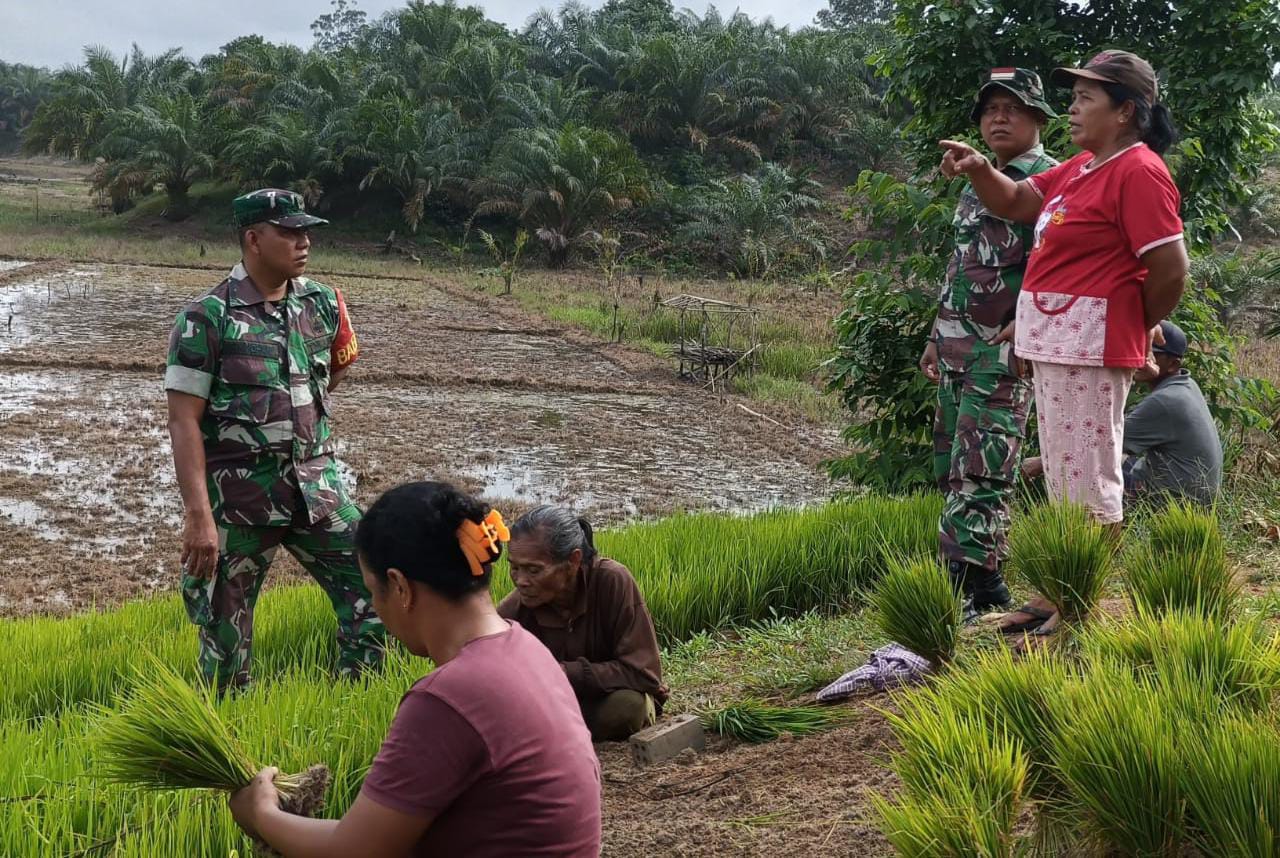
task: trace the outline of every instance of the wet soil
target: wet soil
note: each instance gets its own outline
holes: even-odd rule
[[[681,509],[747,510],[817,501],[829,488],[817,464],[838,450],[834,431],[768,408],[726,397],[679,383],[666,361],[528,316],[500,298],[460,289],[443,277],[431,274],[414,280],[319,276],[344,290],[362,346],[362,356],[334,397],[343,473],[362,504],[399,481],[428,478],[453,479],[511,514],[541,501],[569,504],[606,525]],[[168,588],[176,581],[180,506],[167,436],[161,378],[169,329],[179,308],[217,282],[217,273],[182,268],[44,263],[0,269],[0,615],[66,611]]]

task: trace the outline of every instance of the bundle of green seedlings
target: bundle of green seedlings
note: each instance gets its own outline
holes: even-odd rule
[[[233,792],[247,786],[262,768],[250,758],[214,709],[212,691],[199,692],[166,666],[153,660],[146,667],[147,676],[140,677],[127,704],[106,719],[99,736],[100,766],[106,780],[144,790],[158,791],[196,789]],[[323,810],[330,774],[326,765],[315,765],[301,773],[276,776],[274,783],[281,796],[281,807],[289,813],[313,817]]]
[[[1009,562],[1011,571],[1051,602],[1060,613],[1063,628],[1069,631],[1083,624],[1093,611],[1101,597],[1113,567],[1113,543],[1104,527],[1095,521],[1084,507],[1071,503],[1057,503],[1035,507],[1026,513],[1011,533]]]
[[[890,555],[886,560],[887,569],[872,594],[870,601],[881,630],[888,638],[926,659],[935,671],[954,658],[961,623],[962,609],[960,601],[947,576],[934,559],[922,556],[911,560]]]
[[[1219,524],[1215,516],[1185,502],[1172,503],[1151,518],[1147,541],[1127,553],[1124,564],[1129,599],[1134,608],[1156,614],[1177,610],[1192,611],[1224,620],[1234,615],[1240,598],[1241,583],[1229,563]]]
[[[784,734],[799,736],[819,732],[836,726],[848,718],[847,713],[841,710],[809,706],[784,707],[771,705],[757,699],[750,698],[704,712],[700,718],[707,729],[724,736],[751,743],[761,743],[773,740]]]

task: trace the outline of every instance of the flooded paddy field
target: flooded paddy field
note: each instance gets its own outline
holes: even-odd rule
[[[402,480],[447,478],[485,495],[508,515],[540,502],[566,503],[604,524],[686,509],[746,510],[815,501],[829,490],[818,463],[838,450],[835,433],[786,415],[760,416],[758,402],[746,411],[737,400],[675,382],[671,365],[656,357],[558,328],[492,296],[460,290],[438,273],[411,280],[316,275],[345,292],[363,356],[335,394],[337,437],[345,476],[361,504]],[[199,269],[9,261],[0,264],[0,615],[66,611],[170,588],[176,582],[180,506],[172,469],[161,380],[169,328],[179,308],[218,282],[223,272]]]

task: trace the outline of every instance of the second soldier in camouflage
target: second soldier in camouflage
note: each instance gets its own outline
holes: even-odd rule
[[[268,188],[236,198],[233,207],[244,258],[221,284],[179,312],[171,335],[165,380],[176,469],[184,503],[182,590],[188,615],[199,631],[199,659],[203,674],[221,690],[249,684],[254,607],[269,565],[280,546],[288,550],[327,592],[338,619],[338,675],[351,677],[382,661],[384,635],[355,560],[354,535],[360,515],[339,480],[330,428],[330,392],[355,355],[356,346],[339,292],[302,276],[309,255],[308,227],[326,222],[305,213],[298,194]]]
[[[946,501],[940,520],[940,555],[958,589],[977,612],[1007,605],[1010,597],[1000,571],[1006,554],[1010,502],[1031,399],[1031,386],[1021,375],[1012,351],[1012,328],[1019,290],[1031,244],[1031,228],[995,217],[984,208],[971,187],[965,186],[955,216],[956,244],[940,297],[934,332],[921,360],[921,369],[939,385],[934,427],[934,474]],[[1038,132],[1054,113],[1045,101],[1040,77],[1029,69],[994,68],[977,94],[971,115],[1002,172],[1017,181],[1052,168],[1057,162],[1044,154]]]

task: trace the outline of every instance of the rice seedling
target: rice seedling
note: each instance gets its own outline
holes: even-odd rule
[[[1125,666],[1100,662],[1092,664],[1083,678],[1070,683],[1052,705],[1057,728],[1050,737],[1051,758],[1070,794],[1062,798],[1057,813],[1078,815],[1088,835],[1102,853],[1154,857],[1179,855],[1185,838],[1179,743],[1186,730],[1186,722],[1153,687],[1140,681]]]
[[[881,830],[900,855],[916,858],[1003,858],[1014,855],[1014,831],[1027,779],[1027,758],[1019,743],[1003,731],[993,731],[983,718],[946,706],[923,705],[907,716],[890,718],[903,747],[891,762],[903,785],[899,795],[892,799],[873,794],[873,805],[879,817]]]
[[[1160,684],[1172,701],[1181,701],[1195,711],[1211,700],[1214,707],[1233,707],[1256,712],[1268,711],[1280,690],[1280,641],[1268,639],[1257,619],[1228,625],[1197,612],[1176,612],[1157,616],[1143,610],[1123,623],[1110,623],[1092,628],[1081,643],[1088,661],[1120,663]]]
[[[890,557],[887,570],[878,583],[871,597],[871,603],[881,629],[887,637],[924,658],[937,670],[954,657],[961,623],[962,610],[959,598],[946,574],[934,559],[924,557],[911,560]]]
[[[1253,719],[1228,718],[1209,726],[1198,740],[1184,744],[1183,789],[1187,800],[1192,839],[1204,855],[1238,856],[1242,858],[1277,858],[1280,854],[1280,731],[1272,724]]]
[[[211,691],[201,693],[166,666],[152,659],[134,688],[131,699],[122,710],[107,719],[98,738],[102,770],[105,780],[145,790],[207,789],[233,792],[247,785],[261,768],[250,758],[215,711]],[[314,766],[301,774],[276,776],[275,784],[282,796],[282,805],[291,812],[311,816],[321,807],[330,774],[326,766]]]
[[[1113,565],[1113,545],[1103,527],[1092,519],[1084,507],[1074,504],[1051,504],[1032,508],[1012,531],[1010,549],[1010,568],[1033,588],[1045,596],[1062,613],[1062,621],[1068,628],[1086,621],[1100,598]]]
[[[1152,518],[1148,542],[1128,553],[1125,563],[1127,590],[1133,607],[1159,613],[1175,610],[1190,610],[1223,620],[1231,618],[1237,610],[1242,585],[1228,562],[1224,543],[1216,518],[1187,504],[1172,504]]]
[[[706,728],[721,735],[750,743],[761,743],[773,740],[783,734],[804,735],[822,731],[838,725],[849,716],[842,710],[808,706],[784,707],[770,705],[755,699],[746,699],[706,712],[700,717]]]

